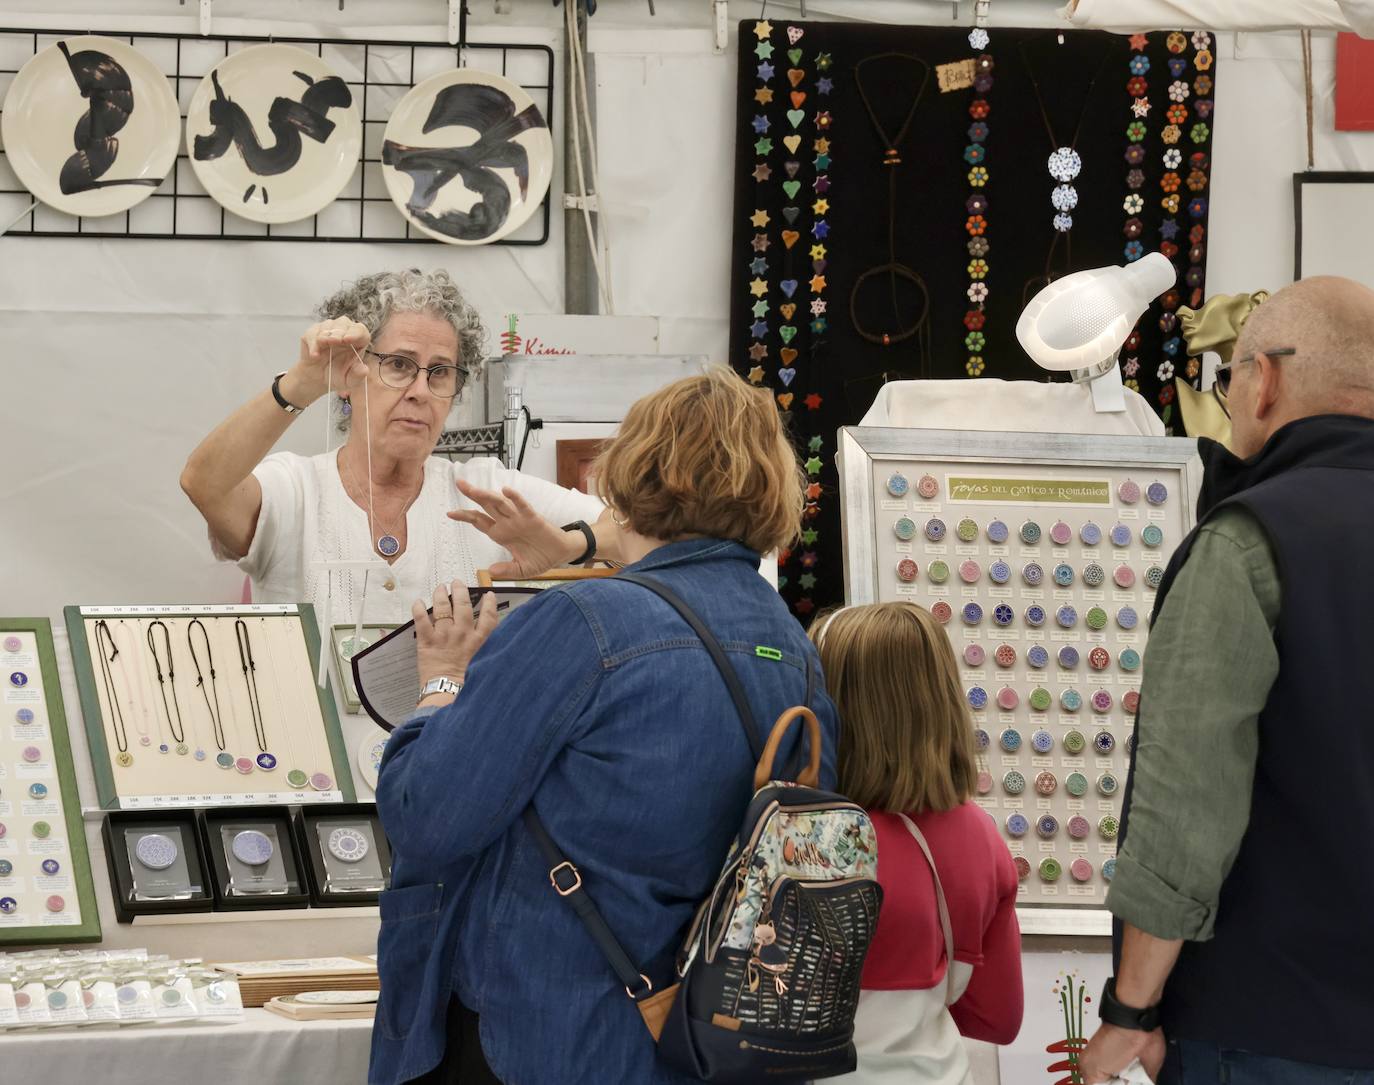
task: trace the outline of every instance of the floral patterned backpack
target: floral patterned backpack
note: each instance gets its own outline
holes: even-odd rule
[[[524,819],[549,863],[551,884],[575,909],[640,1010],[664,1060],[702,1080],[723,1083],[804,1082],[853,1072],[856,1065],[853,1031],[864,961],[877,924],[881,899],[874,828],[864,808],[818,786],[822,744],[820,723],[810,708],[798,706],[782,714],[764,744],[737,675],[716,640],[686,604],[662,584],[645,577],[622,574],[618,579],[635,582],[659,594],[678,611],[702,640],[726,682],[756,757],[755,793],[711,894],[700,906],[677,958],[678,983],[658,991],[634,966],[583,889],[579,873],[556,846],[530,807]],[[772,778],[775,755],[789,727],[801,719],[809,737],[809,762],[795,783]]]

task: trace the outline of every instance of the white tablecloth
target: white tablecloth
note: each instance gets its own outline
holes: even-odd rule
[[[12,1031],[0,1034],[0,1080],[17,1085],[26,1082],[48,1085],[158,1085],[169,1082],[186,1082],[192,1085],[366,1085],[372,1020],[294,1022],[262,1009],[248,1009],[242,1022],[226,1024],[205,1023]]]

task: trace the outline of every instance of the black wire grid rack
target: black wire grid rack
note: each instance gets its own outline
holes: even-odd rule
[[[122,34],[95,32],[127,43],[151,60],[170,80],[183,117],[181,146],[172,172],[152,196],[126,212],[98,218],[74,217],[40,204],[9,228],[10,235],[44,237],[94,236],[178,240],[352,241],[441,244],[411,226],[390,199],[381,172],[380,155],[385,125],[396,102],[420,81],[458,66],[504,76],[521,86],[535,99],[552,129],[554,97],[554,51],[545,44],[465,42],[456,46],[430,42],[152,33]],[[272,41],[315,51],[351,87],[363,120],[364,137],[360,166],[338,197],[316,215],[292,223],[267,225],[240,218],[217,204],[198,182],[186,153],[184,120],[191,96],[213,66],[236,49]],[[25,61],[58,41],[90,32],[0,28],[0,102]],[[34,199],[19,182],[0,147],[0,227],[20,216]],[[550,194],[546,194],[538,214],[495,245],[534,246],[547,242],[550,229]]]

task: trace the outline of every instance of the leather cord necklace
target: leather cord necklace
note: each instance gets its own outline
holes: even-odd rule
[[[267,771],[276,767],[276,758],[267,751],[265,727],[257,684],[256,667],[253,655],[250,635],[247,623],[240,617],[235,622],[235,632],[244,680],[248,691],[255,741],[260,752],[255,759],[259,768]]]
[[[134,760],[129,750],[127,730],[121,706],[116,695],[112,670],[112,666],[119,653],[107,622],[103,618],[95,623],[93,632],[101,674],[102,682],[111,713],[111,725],[117,748],[116,763],[122,767],[130,767]]]
[[[197,672],[197,687],[201,690],[212,725],[212,735],[220,752],[216,758],[216,764],[225,769],[234,767],[234,757],[227,752],[216,680],[216,673],[207,629],[199,618],[190,621],[187,630],[187,641],[192,660]],[[209,672],[209,684],[208,689],[195,647],[192,635],[196,628],[201,629]],[[213,709],[210,701],[213,692]]]
[[[860,274],[852,287],[849,300],[850,321],[856,332],[864,339],[885,347],[917,337],[922,374],[928,369],[930,297],[924,281],[913,269],[896,259],[896,220],[898,169],[902,164],[900,149],[909,132],[928,84],[930,73],[929,65],[915,56],[899,53],[883,53],[864,58],[855,65],[854,79],[857,92],[883,148],[882,166],[888,171],[888,261]],[[880,60],[898,60],[918,66],[923,74],[920,83],[896,135],[890,135],[884,130],[863,84],[862,73],[864,65]],[[857,301],[860,290],[868,280],[885,275],[889,279],[894,320],[899,326],[892,332],[875,333],[862,327],[857,312]],[[901,315],[897,289],[899,279],[915,285],[921,296],[921,307],[917,319],[907,327],[900,326]]]
[[[1059,183],[1052,194],[1052,203],[1058,213],[1054,219],[1054,232],[1046,257],[1043,275],[1029,279],[1023,288],[1022,307],[1038,292],[1058,277],[1053,270],[1060,239],[1064,240],[1064,265],[1060,275],[1072,272],[1072,211],[1078,204],[1078,193],[1070,183],[1078,177],[1082,164],[1076,148],[1088,110],[1092,102],[1092,93],[1113,51],[1110,45],[1104,52],[1097,68],[1085,92],[1082,106],[1069,143],[1061,143],[1058,139],[1033,68],[1026,51],[1026,42],[1018,43],[1018,52],[1032,86],[1042,121],[1050,143],[1051,153],[1048,164],[1050,176]]]
[[[180,710],[175,686],[174,665],[171,649],[169,629],[163,621],[155,620],[146,627],[146,639],[155,667],[156,675],[167,721],[178,755],[185,755],[190,751],[185,739],[185,729]],[[164,651],[167,657],[167,669],[165,677],[153,630],[158,628],[162,630]],[[171,708],[175,706],[177,719],[173,722]],[[171,706],[168,701],[168,684],[171,688]]]

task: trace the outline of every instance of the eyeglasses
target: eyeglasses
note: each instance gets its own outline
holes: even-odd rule
[[[1228,418],[1230,417],[1228,402],[1229,393],[1234,366],[1254,361],[1257,354],[1262,354],[1272,359],[1295,356],[1297,348],[1283,347],[1270,350],[1258,351],[1237,359],[1218,365],[1214,371],[1214,381],[1212,385],[1213,395]]]
[[[390,387],[401,389],[410,388],[420,372],[426,373],[428,388],[431,394],[439,398],[451,399],[458,395],[466,383],[470,372],[466,368],[449,364],[427,367],[421,366],[411,358],[400,354],[381,353],[365,347],[365,352],[378,360],[378,375],[382,382]]]

